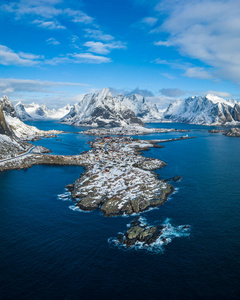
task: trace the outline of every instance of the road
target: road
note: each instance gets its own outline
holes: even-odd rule
[[[31,151],[37,146],[34,146],[32,147],[26,151],[26,152],[21,154],[14,157],[9,158],[1,160],[0,159],[0,163],[12,160],[26,155],[31,153]]]

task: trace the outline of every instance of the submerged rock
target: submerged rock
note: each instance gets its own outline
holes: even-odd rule
[[[174,183],[175,182],[179,182],[182,178],[181,176],[176,176],[174,177],[173,178]]]

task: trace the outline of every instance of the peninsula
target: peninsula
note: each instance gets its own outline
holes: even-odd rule
[[[36,147],[32,146],[24,152],[9,158],[2,159],[0,162],[0,171],[14,169],[22,169],[31,167],[34,165],[70,165],[83,166],[86,170],[76,182],[67,186],[75,205],[82,210],[87,211],[91,211],[99,208],[106,217],[114,216],[126,214],[128,215],[145,211],[153,207],[157,207],[163,204],[174,190],[173,186],[163,179],[159,179],[157,175],[152,171],[166,166],[166,163],[158,159],[148,158],[141,155],[141,151],[146,150],[152,147],[163,147],[157,144],[160,141],[151,141],[136,139],[129,137],[98,137],[93,141],[89,141],[91,150],[72,156],[44,154],[49,150],[42,147]]]

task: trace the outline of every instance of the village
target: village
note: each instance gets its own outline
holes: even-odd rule
[[[160,178],[152,171],[166,166],[165,162],[158,159],[144,157],[141,152],[152,147],[161,148],[154,140],[148,141],[125,136],[107,136],[103,137],[98,137],[93,141],[89,141],[90,151],[85,151],[78,155],[52,155],[46,154],[49,150],[42,147],[32,147],[31,150],[16,157],[0,162],[0,170],[21,169],[26,169],[35,165],[73,165],[85,167],[85,171],[74,183],[67,186],[68,191],[71,192],[71,197],[74,202],[76,207],[84,211],[90,211],[98,209],[106,216],[129,215],[142,212],[154,207],[160,206],[167,200],[169,195],[174,191],[174,187],[165,180]]]
[[[167,128],[149,128],[141,126],[135,126],[127,125],[129,126],[120,127],[116,127],[106,128],[108,127],[102,128],[94,128],[83,131],[78,133],[81,134],[99,136],[113,135],[128,136],[145,135],[153,133],[159,133],[180,132],[187,132],[188,130],[181,129]]]
[[[82,175],[72,186],[70,184],[71,194],[72,198],[76,200],[76,206],[83,210],[91,211],[100,208],[102,212],[105,216],[112,216],[137,213],[162,204],[166,201],[168,196],[174,191],[174,188],[163,180],[159,180],[157,175],[150,171],[164,167],[166,165],[163,161],[142,156],[139,151],[147,150],[151,147],[159,147],[158,145],[144,140],[134,139],[131,137],[97,137],[94,141],[90,141],[91,150],[82,154],[89,163],[87,169]]]
[[[162,161],[159,166],[159,160],[147,158],[137,154],[136,151],[137,148],[143,150],[150,147],[149,142],[138,139],[134,139],[131,137],[105,137],[101,138],[98,138],[93,141],[88,141],[92,149],[87,152],[90,160],[94,160],[99,163],[99,168],[105,168],[105,172],[109,172],[109,169],[117,165],[121,168],[125,168],[131,166],[140,166],[146,165],[147,169],[154,169],[154,165],[157,168],[164,166]],[[149,164],[152,166],[147,166]]]

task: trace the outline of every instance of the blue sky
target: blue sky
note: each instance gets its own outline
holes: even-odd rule
[[[210,92],[223,97],[239,99],[240,69],[240,6],[237,0],[216,0],[212,1],[198,0],[170,0],[166,1],[128,0],[32,0],[6,1],[2,0],[0,6],[0,70],[1,74],[0,87],[1,94],[6,94],[15,101],[19,99],[28,102],[37,101],[53,106],[60,106],[66,103],[77,101],[81,94],[110,86],[118,91],[130,91],[136,88],[149,91],[154,95],[153,101],[163,107],[176,98],[192,95],[203,95]]]

